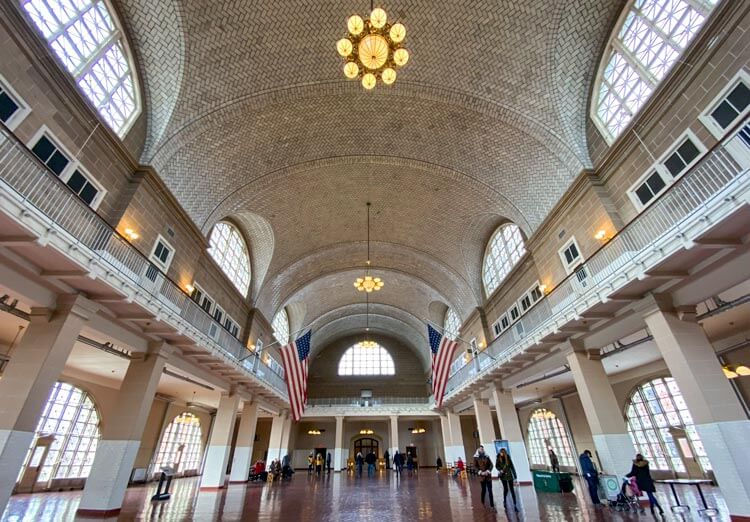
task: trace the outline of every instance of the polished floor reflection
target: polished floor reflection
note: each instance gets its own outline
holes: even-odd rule
[[[150,501],[155,485],[128,488],[124,505],[119,517],[108,520],[223,521],[255,520],[266,521],[330,521],[343,522],[369,520],[400,521],[441,520],[604,521],[653,520],[647,509],[645,515],[619,513],[606,509],[594,509],[588,501],[579,482],[573,494],[536,493],[530,486],[520,487],[519,514],[502,510],[502,487],[495,481],[494,490],[499,512],[494,513],[483,507],[479,499],[480,486],[476,480],[460,480],[426,469],[417,475],[396,480],[393,475],[384,473],[370,479],[338,474],[316,478],[299,471],[289,483],[233,485],[223,490],[211,492],[198,492],[198,480],[194,478],[177,480],[173,485],[173,497],[167,502],[155,503]],[[40,521],[76,521],[75,512],[82,493],[78,491],[13,496],[1,522]],[[707,520],[698,516],[697,509],[699,500],[694,488],[682,487],[678,490],[682,502],[692,506],[691,512],[684,516],[668,514],[661,520]],[[712,520],[729,520],[724,502],[717,488],[707,487],[705,491],[708,503],[721,509],[722,515]],[[673,502],[668,490],[661,490],[657,496],[665,508]]]

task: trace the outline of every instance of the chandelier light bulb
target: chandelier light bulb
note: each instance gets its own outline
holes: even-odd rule
[[[399,66],[403,66],[407,63],[409,59],[409,55],[408,51],[404,48],[399,48],[394,52],[393,57],[395,64]]]
[[[393,84],[396,79],[396,71],[391,68],[385,68],[382,73],[381,78],[384,84],[389,85]]]
[[[348,38],[341,38],[337,43],[337,51],[342,57],[346,57],[350,55],[353,49],[353,46],[351,42]]]
[[[399,43],[403,41],[406,35],[406,29],[404,25],[400,23],[395,23],[391,28],[389,34],[391,40],[395,43]]]
[[[350,33],[355,36],[361,34],[364,28],[364,22],[362,18],[357,15],[353,15],[348,19],[347,24],[348,29]]]
[[[377,29],[384,27],[387,21],[387,15],[385,11],[381,8],[375,8],[370,15],[370,24]]]
[[[354,62],[349,62],[345,63],[344,69],[344,73],[347,78],[351,79],[356,78],[359,73],[359,69],[358,65]]]
[[[374,88],[376,84],[376,78],[374,74],[370,73],[367,73],[363,76],[362,81],[362,85],[365,89],[370,90]]]

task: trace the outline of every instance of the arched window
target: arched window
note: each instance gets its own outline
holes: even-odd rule
[[[358,343],[347,350],[340,359],[338,370],[338,375],[395,375],[395,368],[393,360],[389,353],[381,346],[376,343],[373,347],[363,345],[363,343]]]
[[[525,244],[518,226],[512,223],[508,223],[498,228],[490,240],[483,262],[483,280],[487,296],[491,295],[526,252]]]
[[[246,297],[249,288],[250,278],[250,262],[246,244],[236,227],[226,222],[219,222],[214,227],[210,239],[209,253],[238,290]]]
[[[444,325],[444,335],[450,339],[455,340],[458,336],[461,323],[459,318],[455,311],[451,308],[448,308],[445,316]]]
[[[37,476],[37,482],[47,482],[52,479],[86,478],[89,474],[100,436],[99,425],[100,419],[96,408],[90,396],[83,390],[63,382],[55,382],[38,423],[35,437],[30,448],[26,461],[27,466],[35,454],[43,455],[43,451],[35,451],[38,439],[50,435],[54,437]]]
[[[547,467],[551,465],[549,457],[549,449],[553,450],[558,457],[560,465],[564,466],[575,467],[575,463],[572,445],[561,421],[554,413],[544,408],[534,410],[529,420],[528,429],[528,443],[529,457],[532,464]]]
[[[681,454],[688,458],[696,458],[704,473],[712,468],[695,427],[690,413],[675,380],[669,377],[655,379],[638,387],[630,397],[626,409],[628,429],[635,446],[650,462],[651,469],[665,470],[684,473],[686,469]]]
[[[700,29],[718,0],[630,0],[621,17],[612,35],[599,70],[592,103],[592,117],[609,143],[617,137],[646,102],[659,83],[667,74]]]
[[[162,467],[171,467],[175,469],[175,473],[199,473],[202,455],[202,432],[199,418],[191,413],[184,412],[173,419],[164,432],[156,457],[153,472],[159,472]]]
[[[288,315],[283,307],[273,318],[272,325],[274,336],[281,345],[285,345],[289,342],[290,330]]]
[[[123,32],[107,3],[103,0],[22,0],[21,4],[59,59],[75,80],[79,87],[105,121],[120,137],[124,136],[140,112],[140,102],[132,60]]]

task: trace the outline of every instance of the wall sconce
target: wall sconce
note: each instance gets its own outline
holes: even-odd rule
[[[191,297],[195,290],[195,287],[191,284],[187,284],[185,287],[186,291]]]
[[[139,234],[135,232],[132,228],[126,228],[124,231],[124,236],[130,240],[131,241],[133,241],[139,238]]]
[[[424,428],[410,428],[409,431],[413,434],[422,434],[426,433],[426,429]]]
[[[359,432],[360,435],[370,435],[374,434],[374,431],[371,429],[361,429]]]
[[[539,290],[545,295],[549,294],[548,293],[548,287],[546,284],[543,284],[539,285]]]
[[[602,241],[607,241],[612,238],[610,237],[609,237],[607,233],[604,229],[601,229],[594,235],[595,239]]]
[[[483,340],[478,343],[478,345],[479,349],[483,349],[486,348],[486,342]]]
[[[308,435],[312,435],[316,436],[321,435],[322,431],[319,429],[309,429],[307,433]]]

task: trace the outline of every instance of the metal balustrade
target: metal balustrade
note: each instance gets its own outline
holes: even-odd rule
[[[388,405],[422,405],[426,407],[430,406],[432,402],[430,397],[381,397],[373,398],[351,397],[336,397],[332,398],[309,398],[307,402],[307,407],[313,407],[318,406],[323,407],[343,405],[344,406],[369,407],[374,407]]]
[[[128,298],[144,298],[151,305],[157,308],[161,316],[176,319],[175,323],[187,325],[194,330],[192,337],[200,344],[217,347],[236,361],[245,369],[286,397],[287,391],[283,376],[275,372],[259,359],[259,355],[248,351],[242,343],[227,331],[170,279],[112,228],[95,212],[78,197],[4,126],[0,124],[0,178],[5,189],[38,210],[51,223],[47,234],[66,234],[71,242],[88,257],[92,265],[107,273],[116,273],[125,278],[138,290]],[[120,290],[130,293],[124,285]]]
[[[647,269],[664,259],[659,245],[662,240],[672,237],[682,238],[689,248],[690,242],[681,228],[692,218],[696,222],[701,212],[711,203],[723,200],[725,191],[740,177],[747,178],[750,167],[750,118],[746,118],[728,137],[711,149],[708,153],[661,196],[536,304],[514,324],[492,341],[479,357],[488,359],[490,364],[482,364],[478,373],[472,361],[456,371],[449,379],[446,391],[447,396],[478,375],[498,367],[533,344],[547,332],[575,317],[591,306],[588,301],[604,298],[626,283],[644,275]]]

